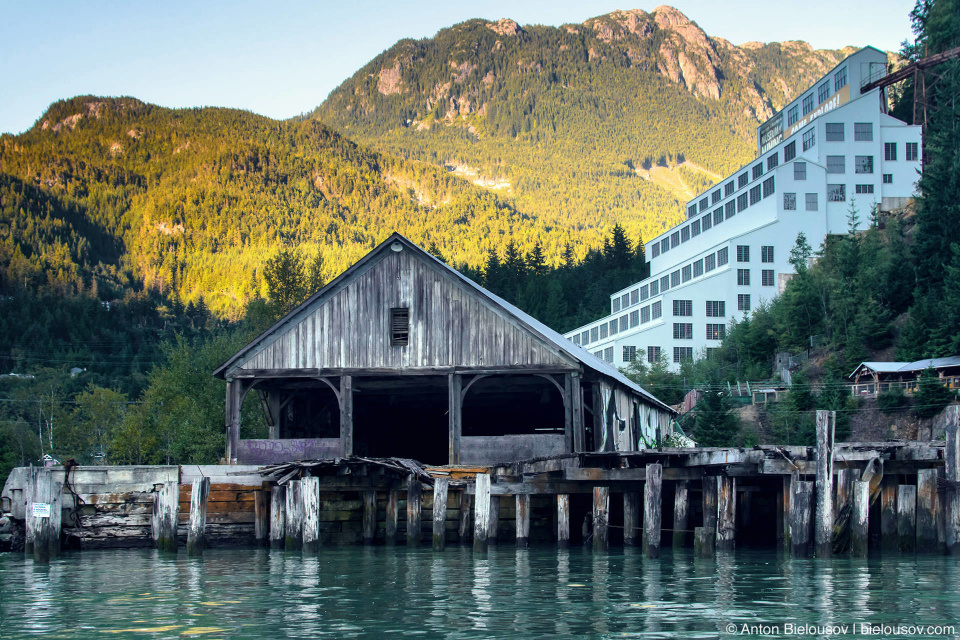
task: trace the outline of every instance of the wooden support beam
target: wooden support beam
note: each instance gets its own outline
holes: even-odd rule
[[[168,481],[163,484],[155,494],[152,519],[152,530],[154,542],[157,549],[163,552],[169,552],[176,553],[178,549],[177,526],[179,507],[179,485],[177,481]]]
[[[265,490],[259,490],[254,493],[255,529],[255,538],[257,546],[269,546],[270,517],[270,493]]]
[[[354,455],[354,440],[353,417],[354,413],[353,380],[352,376],[348,375],[343,375],[340,379],[340,391],[339,395],[340,413],[340,441],[341,455],[345,457]]]
[[[960,425],[958,419],[958,412],[960,408],[953,406],[947,409],[947,415],[945,456],[946,460],[945,471],[945,478],[947,485],[944,495],[945,533],[945,543],[947,552],[951,555],[960,555]]]
[[[581,384],[582,377],[578,372],[570,373],[571,378],[572,420],[572,429],[573,447],[572,452],[580,452],[584,450],[584,425],[583,394]]]
[[[440,477],[435,480],[433,498],[433,522],[432,537],[433,549],[437,551],[442,551],[445,549],[446,537],[446,520],[449,484],[449,477]]]
[[[674,549],[685,547],[689,538],[688,533],[688,484],[685,480],[675,484],[673,529],[672,544]]]
[[[735,548],[736,520],[736,478],[724,476],[719,477],[718,499],[717,539],[716,548],[720,551],[731,551]]]
[[[792,553],[793,557],[810,557],[812,550],[812,511],[813,505],[814,483],[810,482],[799,481],[794,484],[794,493],[791,499],[791,533]]]
[[[836,496],[834,502],[834,520],[833,545],[835,549],[845,550],[849,542],[850,526],[852,513],[853,483],[858,473],[857,468],[844,468],[837,471]]]
[[[569,548],[570,538],[570,498],[569,494],[557,494],[557,537],[558,547],[561,549]]]
[[[917,496],[916,551],[924,553],[944,552],[939,542],[938,529],[939,522],[942,518],[942,510],[938,492],[936,469],[920,469],[918,473]]]
[[[38,518],[33,515],[33,505],[36,501],[36,489],[37,475],[41,469],[37,467],[29,467],[27,471],[26,483],[24,488],[25,510],[25,529],[24,552],[25,556],[33,556],[35,548],[36,530],[38,524]]]
[[[647,464],[646,469],[646,482],[644,490],[644,520],[643,543],[646,558],[658,558],[660,554],[662,521],[662,464]]]
[[[880,523],[881,533],[881,550],[886,552],[898,550],[896,503],[898,488],[898,481],[896,477],[891,475],[885,475],[881,482],[881,519]]]
[[[702,480],[702,507],[704,528],[716,532],[718,519],[718,476],[705,476]]]
[[[572,377],[572,373],[566,373],[564,377],[563,393],[564,419],[565,452],[574,452],[573,419],[573,413],[574,409],[573,404]]]
[[[399,492],[397,488],[393,487],[387,492],[387,497],[385,521],[385,543],[389,546],[394,546],[397,542],[397,534],[399,514]]]
[[[285,511],[286,515],[285,532],[285,549],[289,551],[297,551],[302,549],[304,516],[303,509],[301,480],[292,480],[286,484],[286,496]]]
[[[206,545],[205,533],[208,497],[209,495],[210,481],[209,477],[195,477],[192,486],[187,543],[187,554],[192,555],[201,555]]]
[[[854,481],[852,492],[852,511],[850,520],[851,552],[854,557],[866,557],[868,553],[869,539],[869,518],[870,496],[870,486],[869,482]]]
[[[237,464],[237,453],[240,437],[240,421],[244,384],[244,380],[228,379],[226,390],[226,453],[225,458],[228,464]]]
[[[458,540],[460,544],[468,543],[471,539],[471,522],[472,498],[470,494],[465,490],[461,490],[459,500],[459,507]]]
[[[491,498],[490,489],[491,479],[489,474],[479,472],[476,476],[475,505],[475,513],[474,520],[475,524],[473,545],[474,551],[483,553],[487,551],[488,545],[488,529],[490,522],[490,510]]]
[[[833,448],[835,417],[835,411],[817,410],[816,417],[817,456],[816,495],[815,538],[816,557],[828,557],[832,555],[833,527],[834,522],[833,501]]]
[[[306,477],[301,480],[301,498],[303,506],[303,551],[309,553],[316,553],[320,546],[319,514],[320,504],[320,485],[318,477]]]
[[[362,540],[364,545],[373,545],[375,542],[377,517],[377,494],[376,490],[367,490],[362,493],[363,499]]]
[[[624,546],[636,546],[640,537],[640,508],[641,501],[640,494],[636,492],[623,493]]]
[[[694,531],[694,558],[713,558],[715,555],[715,543],[716,535],[714,530],[704,527],[696,527]]]
[[[282,549],[285,545],[286,503],[286,487],[277,485],[271,487],[270,494],[270,523],[269,536],[271,549]]]
[[[407,499],[406,503],[407,521],[407,547],[415,547],[420,546],[422,530],[422,486],[418,477],[413,474],[409,474],[407,481]]]
[[[449,441],[448,462],[452,465],[460,464],[460,453],[462,434],[462,408],[463,404],[462,393],[462,374],[448,374],[448,423]]]
[[[515,496],[516,528],[516,544],[517,548],[528,548],[530,535],[530,494],[524,494]]]
[[[488,531],[488,544],[494,545],[498,545],[499,520],[501,504],[501,494],[496,494],[491,491]]]
[[[916,551],[916,542],[917,538],[916,519],[917,487],[913,485],[900,485],[898,489],[897,504],[897,518],[898,550],[904,553],[912,553]]]
[[[52,554],[54,533],[53,512],[55,506],[54,496],[55,484],[52,470],[48,468],[37,468],[32,474],[32,501],[27,506],[26,516],[29,523],[32,519],[33,541],[32,553],[35,562],[48,563]],[[59,532],[56,532],[57,550],[59,550]]]
[[[593,493],[593,547],[594,551],[607,551],[609,547],[609,487],[595,487]]]

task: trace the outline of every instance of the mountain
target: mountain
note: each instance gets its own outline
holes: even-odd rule
[[[674,7],[662,6],[649,13],[639,10],[620,11],[562,27],[519,25],[511,20],[471,20],[440,31],[432,39],[399,41],[338,87],[312,115],[357,141],[379,151],[440,166],[492,192],[512,197],[518,208],[557,228],[575,228],[587,244],[597,244],[602,233],[619,221],[633,237],[655,235],[682,218],[682,202],[753,157],[755,127],[853,50],[816,50],[802,42],[732,44],[721,38],[711,37]]]

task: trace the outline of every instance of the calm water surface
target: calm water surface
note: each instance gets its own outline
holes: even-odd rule
[[[0,638],[189,638],[379,638],[384,637],[455,638],[641,637],[648,638],[823,637],[921,637],[960,638],[960,560],[943,557],[909,557],[881,560],[794,560],[775,553],[743,552],[713,560],[696,560],[686,551],[649,561],[631,550],[594,554],[588,550],[558,551],[549,547],[520,551],[500,546],[482,558],[466,548],[451,547],[439,554],[428,549],[335,547],[312,556],[262,550],[208,550],[201,559],[162,555],[146,550],[72,552],[42,567],[18,554],[0,554]],[[950,629],[906,629],[907,625],[955,626]]]

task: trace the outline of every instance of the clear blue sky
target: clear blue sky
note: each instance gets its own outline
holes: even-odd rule
[[[439,29],[472,18],[512,18],[523,24],[573,24],[617,9],[638,8],[650,11],[656,7],[617,0],[488,0],[480,3],[347,0],[312,2],[291,0],[220,2],[165,0],[150,2],[101,2],[0,0],[0,132],[20,132],[30,127],[53,101],[78,95],[131,96],[168,107],[221,106],[242,108],[281,119],[315,108],[338,85],[368,61],[403,37],[422,38],[434,35]],[[914,0],[808,0],[799,4],[753,0],[677,0],[673,4],[710,34],[739,44],[746,41],[806,40],[816,48],[871,45],[893,51],[910,35],[908,15]]]

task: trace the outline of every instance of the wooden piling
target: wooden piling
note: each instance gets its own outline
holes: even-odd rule
[[[640,494],[635,492],[623,493],[624,533],[624,546],[636,546],[640,535]]]
[[[516,548],[529,548],[530,526],[530,494],[518,494],[515,499],[516,503],[515,509],[516,513]]]
[[[285,510],[286,514],[285,535],[285,550],[290,551],[297,551],[302,549],[303,537],[303,525],[304,519],[302,499],[302,486],[300,480],[293,480],[287,483]]]
[[[408,477],[407,484],[407,500],[406,504],[407,518],[407,547],[415,547],[419,546],[421,541],[422,525],[421,517],[422,513],[422,486],[418,477],[412,474]]]
[[[646,558],[658,558],[660,554],[662,521],[662,464],[647,464],[646,469],[644,492],[644,516],[643,545]]]
[[[318,477],[306,477],[301,480],[301,499],[303,506],[303,551],[309,553],[315,553],[319,551],[320,541],[319,519],[320,499],[320,486]]]
[[[42,563],[50,562],[52,539],[54,534],[52,521],[54,482],[52,472],[49,468],[38,468],[33,475],[32,503],[28,505],[27,520],[33,522],[33,546],[32,550],[34,561]]]
[[[25,556],[33,556],[35,547],[35,534],[38,523],[38,519],[32,515],[33,511],[33,505],[36,500],[36,477],[40,470],[38,467],[28,467],[26,482],[24,489],[25,509],[25,528],[24,551]]]
[[[441,551],[445,550],[446,536],[446,521],[449,481],[449,477],[440,477],[435,480],[433,496],[433,516],[432,545],[434,550]]]
[[[896,551],[898,547],[896,504],[898,481],[896,477],[891,475],[885,475],[881,482],[881,517],[880,521],[881,535],[881,551]]]
[[[281,549],[285,547],[286,501],[286,487],[281,485],[271,486],[270,499],[270,518],[269,541],[271,549]]]
[[[702,507],[704,528],[716,532],[718,517],[718,476],[704,476],[702,480]]]
[[[208,496],[209,496],[210,479],[206,477],[198,477],[193,480],[190,508],[187,543],[187,554],[192,555],[201,555],[206,545],[205,532]]]
[[[912,485],[902,485],[898,487],[897,504],[897,520],[898,550],[905,553],[915,553],[917,536],[916,519],[917,487]]]
[[[944,495],[945,543],[947,552],[951,555],[960,555],[960,425],[958,425],[958,413],[960,407],[952,406],[947,409],[945,478],[947,485]]]
[[[399,514],[399,491],[396,487],[392,487],[387,494],[387,498],[385,520],[385,543],[389,546],[394,546],[397,542],[397,534]]]
[[[501,496],[496,494],[491,494],[490,498],[489,519],[487,530],[487,541],[489,545],[498,545],[499,518],[501,503]]]
[[[561,549],[569,548],[570,540],[570,498],[569,494],[557,494],[557,535],[558,547]]]
[[[852,516],[853,484],[858,471],[853,468],[845,468],[837,471],[836,493],[834,503],[834,517],[833,546],[835,550],[844,551],[849,548],[850,526]]]
[[[465,489],[460,492],[459,505],[458,539],[460,544],[465,544],[471,540],[471,518],[470,518],[472,502],[471,497]]]
[[[736,498],[736,478],[724,476],[719,478],[719,488],[717,496],[718,511],[717,526],[717,536],[716,547],[718,551],[731,551],[735,548]]]
[[[269,545],[270,516],[270,504],[271,498],[270,493],[266,490],[259,490],[254,493],[255,529],[255,538],[257,546],[265,546]]]
[[[377,516],[377,494],[376,490],[363,491],[362,541],[364,545],[372,545],[375,543]]]
[[[869,518],[870,496],[870,486],[869,482],[854,481],[852,492],[852,509],[850,521],[851,554],[857,557],[866,557],[868,553],[869,539]]]
[[[672,545],[674,549],[685,547],[689,537],[687,534],[688,526],[688,485],[687,481],[680,481],[675,485],[673,528]]]
[[[715,541],[716,535],[713,530],[705,527],[696,527],[694,530],[694,558],[713,558],[715,555]]]
[[[62,509],[63,509],[62,498],[63,483],[55,481],[53,481],[51,495],[50,530],[48,534],[48,547],[50,557],[56,557],[60,555],[61,545]]]
[[[475,523],[473,544],[475,552],[486,552],[488,540],[488,528],[490,520],[490,475],[485,473],[480,473],[476,475],[474,523]]]
[[[916,521],[917,534],[916,539],[916,550],[921,553],[943,552],[939,543],[938,526],[942,516],[942,511],[937,488],[937,469],[920,469],[918,473]]]
[[[795,485],[792,498],[791,531],[792,553],[793,557],[810,557],[812,548],[812,514],[814,487],[814,483],[798,481]]]
[[[596,551],[607,551],[609,547],[609,487],[599,487],[594,487],[593,496],[593,549]]]
[[[154,501],[152,519],[152,529],[153,539],[156,547],[159,551],[176,553],[178,549],[177,526],[179,507],[179,486],[177,481],[168,481],[163,484],[154,496]]]
[[[816,418],[817,456],[816,479],[815,548],[817,557],[830,557],[832,553],[834,523],[833,500],[833,448],[835,415],[835,411],[817,410]]]

